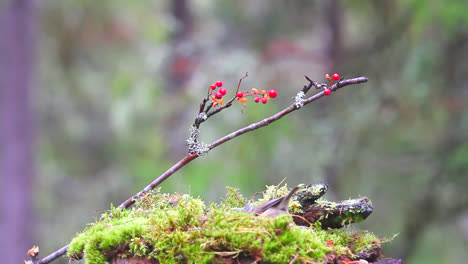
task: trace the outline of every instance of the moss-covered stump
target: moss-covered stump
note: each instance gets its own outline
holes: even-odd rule
[[[102,216],[100,220],[92,224],[72,240],[68,250],[68,257],[75,259],[84,259],[86,264],[111,263],[115,264],[146,263],[314,263],[345,263],[352,260],[363,260],[374,262],[379,259],[381,243],[388,241],[365,231],[351,232],[343,230],[322,228],[319,221],[307,227],[299,226],[294,223],[291,215],[282,215],[275,218],[257,217],[237,208],[243,208],[247,202],[236,190],[230,189],[227,197],[222,203],[206,205],[201,199],[179,194],[163,194],[158,191],[151,192],[138,199],[132,209],[113,208]],[[301,206],[294,203],[290,204],[290,213],[302,211]],[[271,190],[266,190],[263,200],[268,199]],[[287,188],[277,189],[275,193],[287,192]]]
[[[328,191],[328,185],[322,182],[318,182],[304,186],[296,195],[294,200],[299,204],[297,210],[293,210],[294,214],[300,217],[294,217],[294,221],[297,225],[308,226],[313,223],[320,222],[322,229],[333,228],[340,228],[350,224],[364,221],[373,211],[373,207],[371,201],[366,197],[344,200],[336,202],[332,202],[324,200],[318,200]]]

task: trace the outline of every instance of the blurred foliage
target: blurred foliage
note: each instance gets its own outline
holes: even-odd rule
[[[50,1],[40,2],[39,87],[35,101],[39,115],[39,173],[37,199],[39,218],[38,236],[42,252],[50,252],[64,244],[111,203],[118,204],[142,188],[185,155],[185,140],[207,86],[220,78],[231,93],[245,72],[250,72],[242,87],[245,91],[253,87],[279,90],[279,97],[265,105],[249,103],[243,114],[239,104],[201,125],[201,139],[208,143],[230,132],[275,113],[292,103],[292,98],[305,83],[304,74],[323,82],[324,74],[338,72],[344,77],[369,76],[369,83],[348,88],[314,103],[265,128],[246,134],[219,147],[184,168],[161,185],[164,192],[181,192],[218,202],[226,185],[235,186],[248,197],[268,184],[276,184],[285,178],[290,186],[322,180],[330,184],[331,199],[343,199],[358,195],[369,196],[376,210],[359,228],[369,229],[382,236],[402,233],[384,252],[389,257],[408,257],[407,263],[442,263],[463,262],[463,245],[467,240],[466,213],[468,197],[465,190],[468,168],[468,120],[466,83],[468,67],[464,60],[468,51],[468,3],[460,0],[434,1],[413,0],[407,1],[232,1],[220,3],[212,0],[187,0],[194,24],[181,44],[172,37],[184,25],[176,20],[170,8],[172,1]],[[168,71],[191,73],[177,85],[168,78]],[[413,241],[407,252],[401,248],[410,239],[411,229],[418,232],[420,240]],[[411,219],[425,219],[421,229],[410,228]],[[183,57],[174,64],[175,52]]]

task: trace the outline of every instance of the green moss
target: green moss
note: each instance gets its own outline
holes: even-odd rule
[[[288,263],[295,257],[315,262],[322,261],[331,254],[338,254],[350,257],[362,250],[369,250],[369,246],[383,241],[368,232],[350,233],[339,230],[322,230],[317,223],[312,229],[293,225],[291,216],[284,215],[276,218],[256,217],[247,213],[234,210],[231,208],[244,206],[246,201],[238,191],[231,188],[223,203],[206,205],[201,199],[179,194],[161,194],[159,190],[151,192],[138,199],[131,211],[113,208],[102,216],[98,221],[90,225],[73,239],[68,250],[68,257],[73,258],[84,257],[86,263],[93,264],[108,263],[111,256],[121,253],[130,256],[157,258],[160,263],[212,263],[214,258],[247,256],[273,263]],[[284,195],[288,190],[271,189],[267,195]]]
[[[271,186],[266,186],[266,190],[263,193],[263,197],[260,199],[259,199],[257,204],[261,204],[275,198],[282,197],[288,194],[290,192],[289,191],[286,184],[281,187],[278,185],[269,185]]]

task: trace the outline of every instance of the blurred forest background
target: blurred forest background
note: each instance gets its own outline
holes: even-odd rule
[[[375,211],[366,221],[349,228],[370,230],[380,236],[400,235],[383,249],[386,256],[405,259],[408,264],[461,263],[467,260],[468,222],[468,86],[468,4],[466,0],[427,1],[423,0],[287,1],[142,0],[62,1],[3,0],[0,5],[0,187],[1,205],[0,254],[3,263],[19,263],[32,245],[39,244],[42,258],[69,242],[73,236],[113,204],[117,205],[149,183],[186,154],[185,140],[207,86],[220,79],[231,93],[245,72],[250,72],[242,88],[277,89],[279,96],[265,105],[249,102],[243,114],[240,103],[202,125],[201,139],[208,143],[232,131],[275,113],[292,103],[292,98],[305,83],[304,74],[323,82],[325,73],[338,73],[347,78],[367,75],[369,83],[349,87],[313,103],[266,128],[254,131],[227,143],[185,167],[161,185],[163,192],[189,193],[214,202],[225,196],[225,186],[237,187],[247,196],[285,178],[288,186],[325,180],[330,186],[326,199],[337,200],[363,195],[371,198]],[[58,263],[69,263],[63,258]]]

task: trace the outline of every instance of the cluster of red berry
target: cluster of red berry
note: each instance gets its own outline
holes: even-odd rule
[[[261,102],[264,104],[266,104],[270,98],[275,98],[278,94],[276,90],[263,90],[259,91],[257,88],[252,88],[251,91],[238,91],[235,99],[240,102],[244,104],[248,101],[247,96],[255,96],[254,101],[255,103]],[[214,84],[210,85],[210,89],[213,90],[209,95],[213,101],[213,107],[215,107],[219,104],[221,106],[224,102],[223,96],[226,95],[227,91],[225,88],[220,88],[217,92],[213,91],[218,88],[223,86],[223,81],[216,81]]]
[[[226,95],[227,91],[225,88],[220,88],[218,92],[214,92],[218,87],[222,87],[223,86],[223,82],[221,81],[216,81],[214,84],[210,85],[211,90],[213,90],[213,92],[209,94],[211,97],[213,101],[213,105],[214,107],[218,105],[218,104],[222,105],[224,101],[223,96]],[[220,99],[220,101],[217,100]]]
[[[221,99],[227,92],[227,90],[223,88],[221,88],[217,93],[216,91],[215,96],[217,99]],[[218,87],[222,87],[223,86],[223,82],[221,81],[216,81],[214,84],[210,85],[210,87],[213,91],[214,90]]]
[[[329,87],[325,88],[324,93],[325,95],[329,95],[331,94],[331,90],[330,86],[331,87],[333,83],[333,81],[336,81],[340,79],[340,75],[336,73],[334,74],[330,77],[330,75],[328,74],[325,75],[326,79],[330,80],[329,81]]]
[[[236,100],[241,101],[239,102],[245,103],[248,99],[245,97],[251,96],[255,96],[254,101],[256,103],[261,102],[264,104],[266,104],[270,98],[275,98],[278,94],[276,90],[263,90],[259,91],[258,89],[252,87],[251,91],[242,92],[238,92]]]

